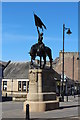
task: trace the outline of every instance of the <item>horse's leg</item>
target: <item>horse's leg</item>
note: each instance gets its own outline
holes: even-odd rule
[[[30,68],[31,70],[33,67],[33,63],[32,58],[31,56]]]
[[[43,68],[45,67],[46,61],[46,56],[43,56],[44,63]]]
[[[29,64],[33,65],[32,56],[31,59],[31,63]]]
[[[50,59],[50,70],[52,67],[52,56]]]
[[[52,67],[52,59],[51,50],[48,56],[50,61],[50,70]]]

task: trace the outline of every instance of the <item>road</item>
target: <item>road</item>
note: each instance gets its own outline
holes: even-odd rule
[[[53,119],[57,120],[61,120],[65,119],[66,120],[70,120],[68,119],[73,120],[73,119],[76,120],[80,119],[78,117],[79,114],[80,116],[79,111],[79,107],[80,107],[79,105],[80,101],[79,103],[79,98],[77,97],[74,98],[73,96],[71,97],[69,97],[69,101],[68,102],[64,101],[66,102],[60,102],[60,108],[55,110],[45,112],[35,113],[30,113],[30,118],[33,120],[55,120]],[[26,116],[24,111],[23,110],[23,102],[18,102],[11,101],[7,102],[3,102],[2,105],[2,118],[8,118],[5,120],[9,120],[9,118],[21,118],[23,120],[25,117]]]

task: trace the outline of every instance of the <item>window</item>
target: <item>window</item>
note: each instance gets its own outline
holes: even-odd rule
[[[7,91],[7,81],[3,81],[3,90],[6,91]]]
[[[18,81],[18,91],[21,91],[21,81]]]
[[[26,91],[26,81],[18,81],[18,91]]]
[[[26,81],[22,81],[22,91],[26,91]]]

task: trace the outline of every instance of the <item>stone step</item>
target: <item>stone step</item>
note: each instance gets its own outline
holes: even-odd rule
[[[34,102],[28,101],[24,102],[24,111],[26,111],[26,105],[29,104],[29,111],[32,112],[45,112],[43,111],[53,110],[59,108],[59,104],[58,100],[54,100],[56,101],[42,101],[38,102],[40,101]]]

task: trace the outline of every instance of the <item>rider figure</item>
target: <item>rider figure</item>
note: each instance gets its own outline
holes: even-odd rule
[[[39,29],[38,28],[37,26],[38,36],[38,43],[39,47],[38,45],[38,50],[36,50],[40,52],[41,50],[41,52],[44,51],[45,46],[43,42],[42,43],[43,37],[43,32],[40,33]]]
[[[38,36],[38,43],[39,45],[44,43],[42,41],[43,39],[43,32],[40,33],[38,29],[38,28],[37,26]]]

